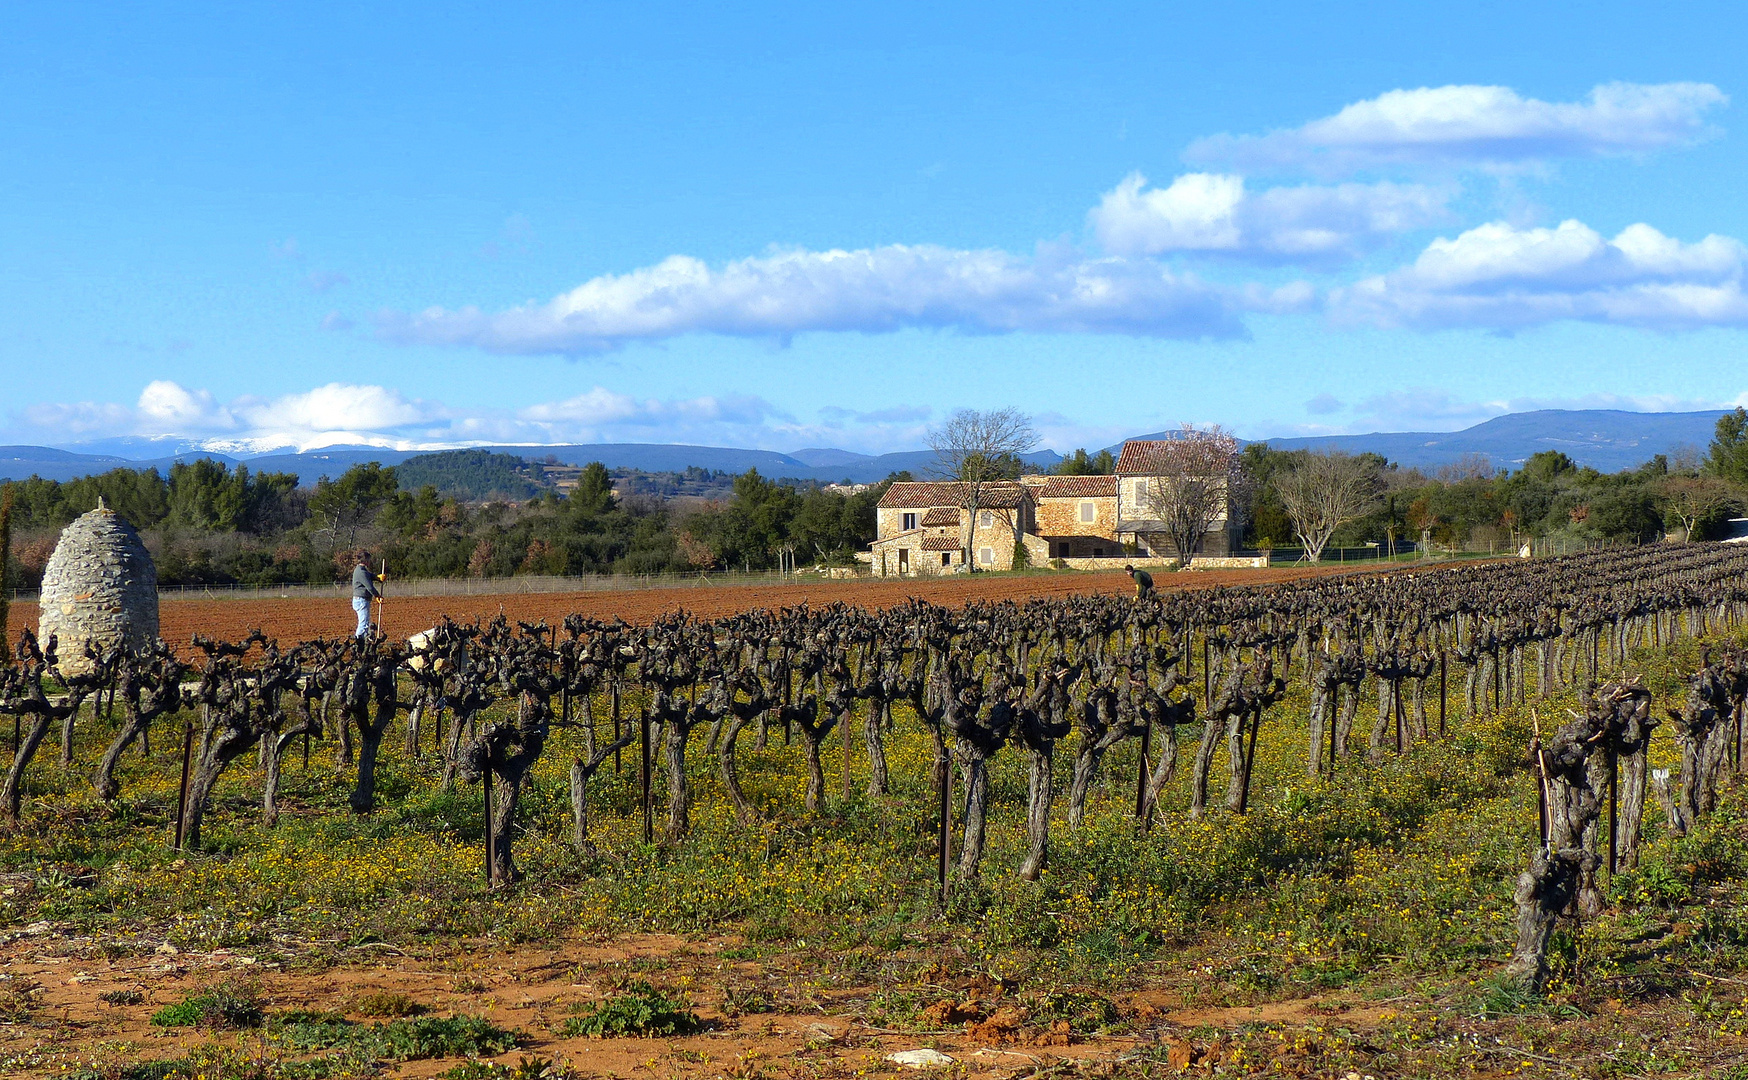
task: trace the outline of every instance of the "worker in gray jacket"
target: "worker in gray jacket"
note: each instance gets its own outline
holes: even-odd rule
[[[371,628],[370,607],[372,601],[382,596],[377,584],[382,578],[369,568],[370,554],[362,551],[352,574],[352,605],[357,617],[356,637],[365,637]]]

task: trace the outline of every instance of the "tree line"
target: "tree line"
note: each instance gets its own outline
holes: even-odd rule
[[[344,576],[361,547],[389,560],[398,577],[448,577],[602,573],[641,574],[847,563],[875,537],[875,504],[897,475],[851,495],[746,473],[737,477],[675,475],[668,498],[643,492],[665,488],[642,475],[617,478],[598,462],[586,466],[569,495],[546,485],[542,468],[505,455],[461,451],[413,459],[399,468],[367,463],[304,487],[292,473],[262,473],[201,458],[159,471],[123,468],[62,483],[34,477],[6,485],[13,502],[9,588],[36,588],[60,527],[103,501],[143,531],[164,585],[325,583]],[[1172,541],[1188,554],[1230,498],[1244,522],[1243,544],[1254,549],[1300,549],[1313,561],[1327,548],[1411,542],[1434,547],[1484,544],[1509,552],[1529,540],[1624,544],[1715,536],[1727,518],[1748,504],[1748,409],[1721,416],[1709,449],[1657,455],[1638,468],[1608,475],[1577,464],[1561,451],[1539,452],[1515,470],[1496,469],[1486,458],[1468,458],[1428,474],[1372,454],[1274,449],[1263,443],[1241,444],[1224,430],[1186,427],[1174,437],[1183,478],[1168,478],[1151,494],[1148,513],[1171,525]],[[1009,409],[986,413],[960,411],[931,436],[943,475],[960,480],[977,500],[988,485],[1017,478],[1035,438],[1028,418]],[[1110,474],[1116,466],[1110,452],[1078,449],[1054,469],[1062,475]],[[470,500],[456,491],[491,490],[497,497]]]
[[[1739,408],[1721,417],[1705,454],[1695,448],[1653,456],[1639,468],[1608,474],[1578,464],[1557,449],[1536,453],[1515,470],[1495,468],[1485,456],[1471,455],[1429,473],[1399,466],[1374,453],[1275,449],[1262,442],[1241,445],[1225,430],[1187,427],[1173,437],[1185,476],[1166,484],[1148,509],[1165,521],[1188,518],[1190,539],[1217,516],[1208,506],[1207,479],[1214,475],[1242,510],[1245,546],[1256,549],[1298,548],[1314,561],[1327,546],[1389,545],[1406,540],[1433,547],[1485,544],[1510,552],[1530,540],[1566,541],[1575,545],[1644,543],[1662,538],[1701,539],[1716,537],[1729,517],[1748,507],[1748,410]],[[1111,474],[1116,464],[1107,451],[1090,455],[1082,448],[1064,458],[1055,471],[1069,475]]]
[[[604,573],[639,574],[701,570],[749,570],[843,562],[874,538],[874,508],[886,484],[847,495],[766,479],[753,470],[735,479],[726,499],[617,495],[615,478],[600,462],[587,465],[568,495],[549,487],[525,499],[467,500],[431,484],[432,469],[422,466],[404,470],[369,462],[304,487],[292,473],[260,473],[204,459],[159,470],[122,468],[62,483],[36,477],[4,485],[12,498],[9,588],[36,588],[61,528],[102,501],[141,530],[165,585],[327,583],[347,574],[359,549],[385,559],[400,578]],[[504,461],[458,462],[461,476],[491,483],[541,476],[513,472]]]

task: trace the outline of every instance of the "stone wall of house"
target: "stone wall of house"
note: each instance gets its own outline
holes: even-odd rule
[[[1266,569],[1270,563],[1269,555],[1251,556],[1214,556],[1197,554],[1192,559],[1187,570],[1243,569]]]
[[[938,575],[964,572],[960,546],[963,540],[962,528],[930,527],[877,540],[870,547],[870,566],[874,576],[897,576],[901,575],[899,550],[906,551],[903,574],[913,575]],[[992,511],[992,525],[974,530],[972,555],[978,570],[1011,570],[1015,538],[1012,522],[1014,511]],[[1019,539],[1026,547],[1032,566],[1041,567],[1049,561],[1049,547],[1043,539],[1033,534],[1021,533]],[[952,550],[929,550],[924,542],[933,540],[938,547],[944,542],[951,542]]]
[[[1059,559],[1069,570],[1101,571],[1122,570],[1131,565],[1154,572],[1168,572],[1176,570],[1180,563],[1174,558],[1160,558],[1145,556],[1097,557]]]
[[[1066,497],[1039,498],[1036,516],[1038,534],[1045,537],[1099,537],[1115,541],[1117,517],[1117,499],[1109,496],[1088,498]],[[1090,503],[1094,512],[1092,522],[1083,521],[1081,513],[1082,506]]]
[[[104,647],[120,643],[138,647],[158,637],[159,619],[155,565],[132,525],[102,506],[72,522],[62,533],[45,567],[39,606],[39,638],[57,635],[62,672],[69,675],[84,674],[92,667],[83,654],[88,641]]]

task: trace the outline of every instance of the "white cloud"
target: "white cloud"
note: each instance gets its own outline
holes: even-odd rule
[[[431,419],[438,414],[432,407],[409,400],[398,391],[379,386],[331,383],[306,392],[265,399],[241,398],[232,407],[244,427],[258,430],[298,432],[368,431],[399,428]]]
[[[1180,252],[1212,253],[1265,262],[1322,262],[1355,257],[1399,234],[1446,220],[1448,192],[1422,185],[1389,183],[1278,187],[1249,194],[1242,176],[1204,173],[1181,174],[1166,188],[1147,188],[1145,177],[1134,172],[1104,196],[1088,217],[1101,246],[1114,254],[1130,256]]]
[[[708,425],[753,426],[782,415],[762,399],[749,396],[706,396],[680,400],[638,399],[597,386],[585,393],[561,401],[534,405],[515,412],[516,419],[546,434],[573,441],[589,433],[613,430],[661,428],[667,430]]]
[[[599,386],[567,398],[511,409],[461,407],[410,398],[396,389],[372,385],[332,384],[272,398],[242,397],[219,403],[210,392],[162,380],[150,383],[134,406],[96,402],[42,403],[0,417],[0,442],[59,445],[133,436],[192,443],[209,450],[240,455],[346,444],[409,450],[427,450],[486,444],[552,444],[632,442],[720,445],[786,451],[806,446],[832,446],[873,453],[922,445],[928,408],[900,405],[861,412],[823,408],[817,421],[801,421],[761,398],[744,395],[705,395],[687,398],[638,398]]]
[[[1741,286],[1748,249],[1734,239],[1713,235],[1688,245],[1644,224],[1631,225],[1610,241],[1580,222],[1569,220],[1554,228],[1522,228],[1499,222],[1478,226],[1452,239],[1438,238],[1409,266],[1332,291],[1327,305],[1338,322],[1421,328],[1471,326],[1508,330],[1560,320],[1579,320],[1669,330],[1748,324],[1748,299]]]
[[[1717,86],[1701,83],[1634,84],[1617,82],[1598,86],[1581,102],[1549,102],[1523,97],[1508,87],[1471,85],[1396,90],[1346,106],[1336,114],[1293,128],[1256,136],[1219,135],[1194,141],[1186,152],[1187,160],[1256,169],[1306,169],[1327,174],[1391,165],[1514,167],[1558,158],[1637,154],[1691,144],[1712,135],[1705,116],[1730,100]]]
[[[38,403],[24,408],[17,414],[19,427],[27,431],[36,430],[63,439],[69,434],[82,437],[98,434],[111,434],[127,428],[133,418],[133,411],[119,403],[71,402],[67,403]]]
[[[229,427],[231,423],[229,416],[217,406],[210,392],[203,390],[189,390],[172,381],[156,380],[145,386],[135,406],[141,423],[166,430],[206,430]]]
[[[783,338],[809,331],[885,332],[914,327],[951,328],[975,333],[1036,332],[1114,333],[1184,338],[1241,336],[1244,309],[1276,310],[1304,303],[1305,290],[1232,290],[1145,260],[1081,258],[1066,250],[1045,247],[1031,259],[995,250],[968,251],[929,246],[894,245],[853,251],[788,251],[733,261],[716,270],[696,258],[677,255],[630,273],[597,277],[545,303],[533,302],[498,313],[434,308],[414,314],[387,311],[378,318],[379,334],[402,343],[470,345],[501,353],[589,353],[610,350],[628,342],[702,333]]]

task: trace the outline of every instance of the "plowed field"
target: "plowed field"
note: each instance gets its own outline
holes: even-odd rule
[[[513,620],[558,622],[568,613],[639,623],[682,609],[710,619],[751,609],[846,602],[877,610],[915,598],[953,606],[969,601],[1095,593],[1129,593],[1133,587],[1125,573],[1115,572],[902,580],[831,580],[776,586],[708,586],[582,592],[388,598],[384,625],[389,635],[402,637],[433,625],[444,614],[462,622],[502,614]],[[223,639],[237,639],[258,628],[284,642],[349,633],[354,618],[347,600],[328,598],[209,599],[168,596],[159,605],[162,638],[180,646],[196,632]],[[1280,582],[1320,574],[1353,572],[1351,565],[1317,567],[1158,574],[1156,585],[1165,590]],[[23,602],[11,606],[8,634],[15,637],[20,627],[37,625],[37,605]]]

